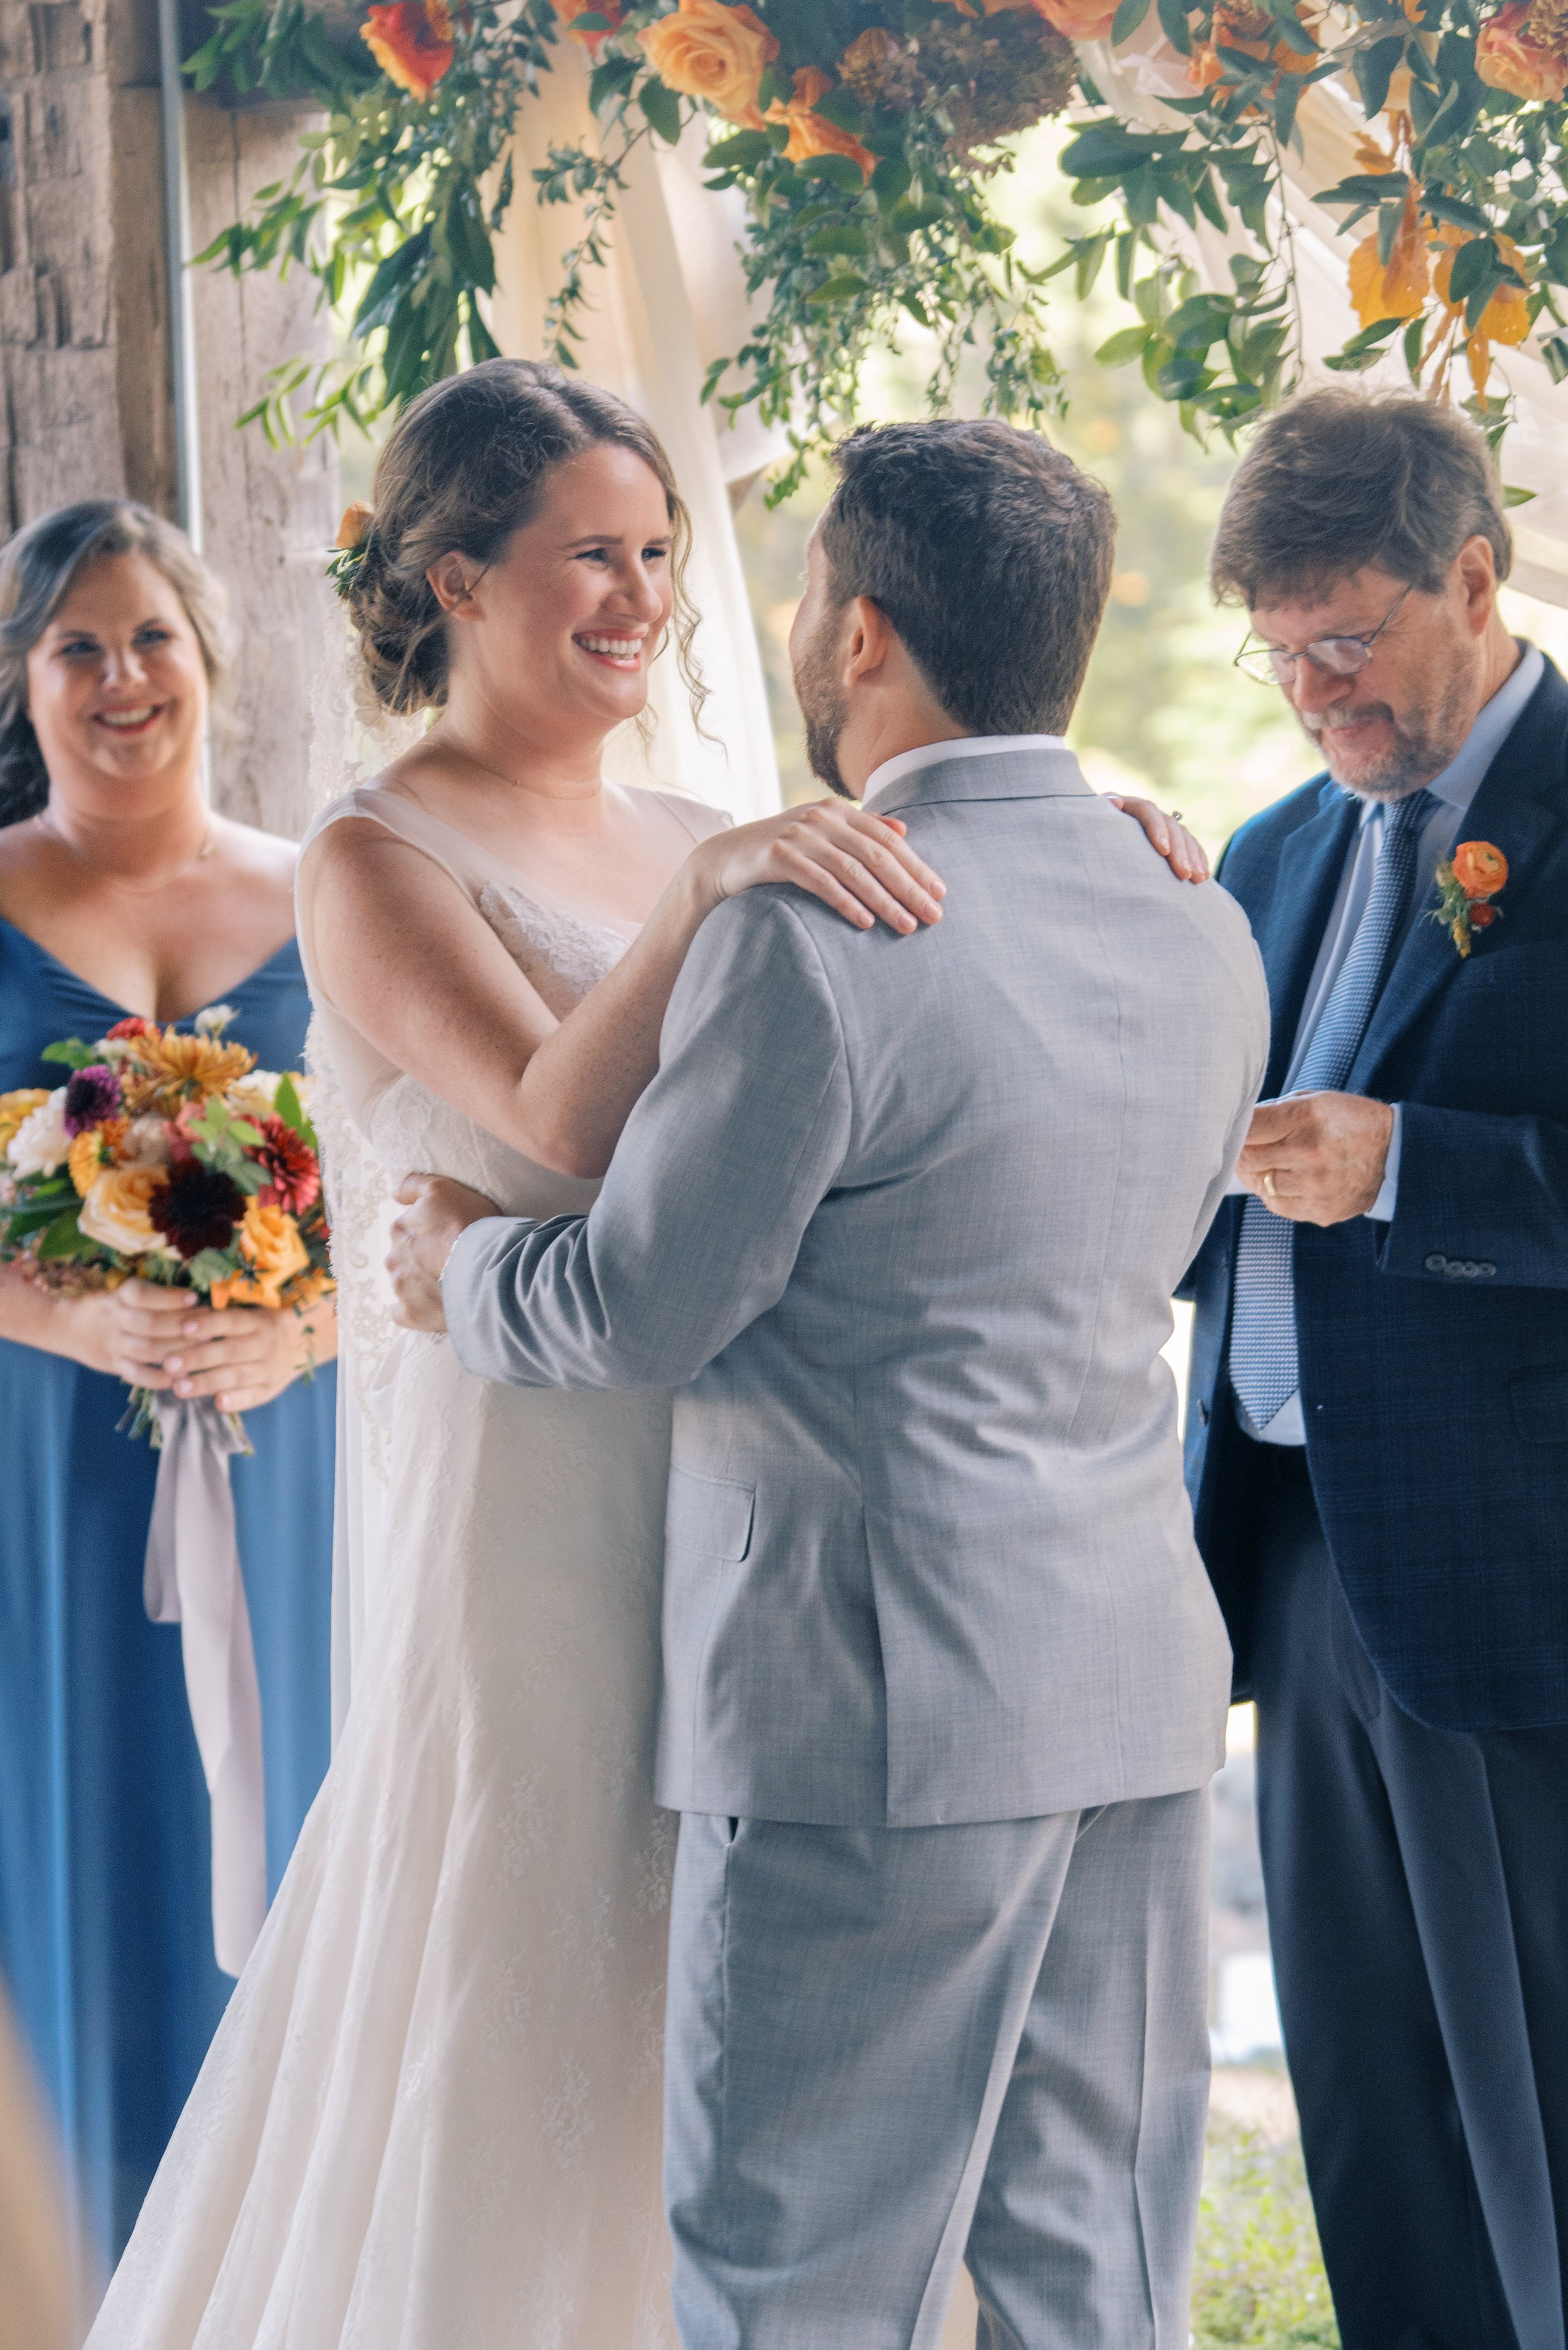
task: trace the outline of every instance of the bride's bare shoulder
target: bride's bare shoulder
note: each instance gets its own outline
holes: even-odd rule
[[[663,788],[648,791],[648,796],[660,804],[694,842],[705,840],[717,832],[732,827],[734,820],[728,811],[712,806],[689,794]]]

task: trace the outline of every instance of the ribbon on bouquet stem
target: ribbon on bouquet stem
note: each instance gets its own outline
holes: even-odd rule
[[[181,1625],[184,1676],[192,1722],[211,1804],[213,1918],[216,1963],[224,1973],[238,1976],[260,1932],[266,1908],[265,1811],[259,1688],[239,1555],[229,1465],[232,1455],[249,1450],[242,1429],[210,1400],[180,1400],[158,1392],[148,1399],[161,1438],[160,1461],[144,1565],[144,1606],[153,1623]]]

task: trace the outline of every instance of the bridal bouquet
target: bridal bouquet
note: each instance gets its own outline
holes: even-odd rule
[[[124,1018],[90,1046],[75,1038],[50,1045],[41,1057],[71,1071],[63,1086],[0,1092],[0,1263],[18,1262],[29,1277],[66,1294],[116,1286],[131,1276],[191,1290],[214,1310],[240,1305],[272,1311],[311,1305],[332,1290],[317,1148],[295,1075],[261,1071],[248,1049],[223,1038],[234,1013],[220,1004],[198,1015],[192,1034],[140,1018]],[[133,1390],[134,1426],[158,1432],[149,1391]]]

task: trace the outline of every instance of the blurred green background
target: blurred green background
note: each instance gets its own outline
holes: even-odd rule
[[[1086,305],[1073,299],[1070,275],[1054,281],[1053,341],[1069,406],[1051,437],[1112,493],[1120,521],[1111,602],[1071,734],[1091,780],[1101,789],[1140,788],[1182,814],[1215,856],[1237,824],[1314,773],[1317,764],[1276,690],[1255,683],[1231,665],[1246,629],[1244,614],[1213,607],[1205,580],[1207,547],[1236,456],[1220,438],[1206,452],[1182,432],[1173,411],[1148,393],[1136,367],[1110,369],[1096,363],[1094,350],[1135,314],[1116,297],[1107,269]],[[819,468],[794,501],[770,513],[758,484],[740,505],[737,525],[769,686],[779,762],[786,799],[819,795],[806,768],[788,671],[787,638],[800,588],[805,540],[831,484]],[[997,208],[1016,232],[1021,258],[1037,267],[1060,254],[1063,236],[1085,233],[1101,216],[1073,204],[1054,159],[1069,132],[1048,123],[1018,140],[1016,170],[996,188]],[[865,381],[867,421],[920,415],[932,342],[911,326],[897,358],[874,360]],[[1511,595],[1509,623],[1568,663],[1568,614]],[[979,412],[979,363],[966,390],[970,412]]]

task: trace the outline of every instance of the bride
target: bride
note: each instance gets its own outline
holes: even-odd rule
[[[347,596],[364,681],[388,712],[440,713],[411,751],[324,810],[307,835],[300,869],[300,936],[324,1043],[319,1087],[352,1396],[339,1475],[340,1555],[349,1588],[354,1687],[335,1760],[89,2338],[94,2350],[647,2350],[674,2343],[659,2173],[664,1925],[675,1826],[649,1796],[670,1405],[661,1393],[557,1394],[483,1386],[462,1371],[445,1341],[393,1329],[369,1276],[374,1201],[413,1170],[443,1171],[525,1216],[582,1212],[657,1059],[661,1014],[695,930],[722,897],[770,881],[808,889],[852,922],[910,931],[940,917],[941,883],[906,844],[902,826],[830,801],[737,828],[693,800],[602,781],[604,738],[644,709],[649,665],[669,633],[697,699],[681,577],[689,528],[664,452],[646,425],[611,396],[545,368],[497,359],[437,386],[409,408],[386,443]],[[1201,853],[1152,808],[1132,804],[1154,843],[1196,877]]]

